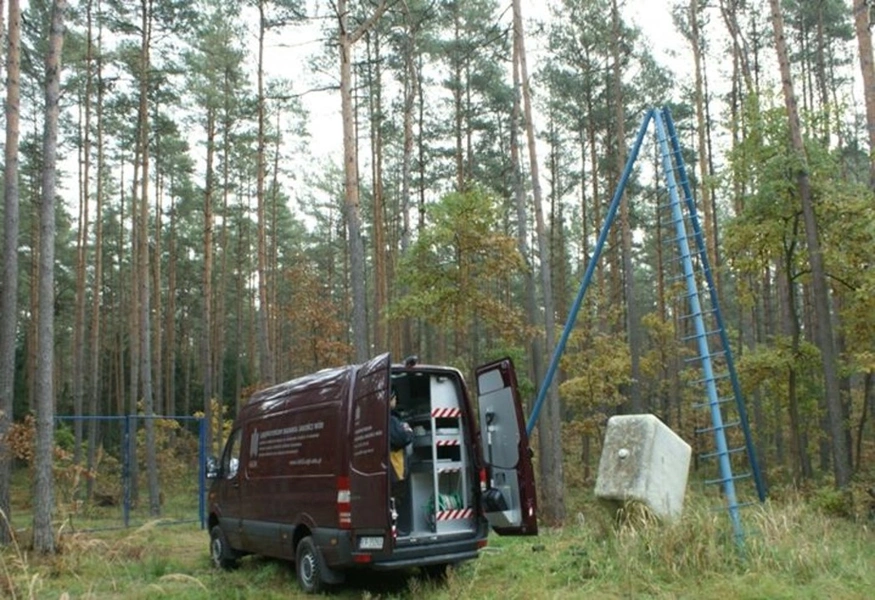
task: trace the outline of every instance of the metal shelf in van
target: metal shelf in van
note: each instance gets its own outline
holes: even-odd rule
[[[421,460],[411,464],[411,472],[428,472],[435,471],[440,475],[455,473],[461,472],[465,466],[463,462],[458,460],[440,459],[436,461],[430,460]]]
[[[427,434],[415,437],[413,441],[414,447],[430,447],[433,442],[438,446],[457,446],[462,444],[459,434],[439,433],[436,435]]]

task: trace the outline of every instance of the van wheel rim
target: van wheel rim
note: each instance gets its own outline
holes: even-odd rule
[[[301,574],[302,582],[308,587],[312,586],[316,566],[315,563],[315,555],[307,553],[303,556],[301,562]]]
[[[220,564],[222,551],[222,542],[218,539],[214,539],[212,545],[212,557],[215,564],[218,565]]]

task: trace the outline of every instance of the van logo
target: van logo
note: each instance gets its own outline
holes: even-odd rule
[[[258,447],[260,435],[256,428],[251,435],[249,453],[250,458],[257,458],[258,454]]]

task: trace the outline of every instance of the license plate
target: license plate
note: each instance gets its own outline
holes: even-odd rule
[[[364,550],[382,550],[384,543],[384,538],[376,536],[366,536],[359,538],[359,549]]]

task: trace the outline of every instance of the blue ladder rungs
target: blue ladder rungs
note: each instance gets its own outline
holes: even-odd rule
[[[735,475],[728,477],[716,479],[708,480],[704,480],[705,485],[724,484],[730,481],[736,481],[746,479],[751,477],[751,473],[747,472],[739,475]]]
[[[725,351],[723,350],[713,352],[708,355],[701,355],[683,360],[687,363],[701,361],[707,358],[713,359],[715,357],[719,357],[725,355]]]
[[[720,406],[726,404],[734,402],[734,398],[728,397],[719,397],[716,401],[702,402],[693,404],[693,408],[698,409],[702,409],[711,407],[712,405],[716,405]]]
[[[692,384],[696,385],[704,383],[721,381],[729,378],[729,373],[724,373],[719,375],[716,375],[710,378],[704,378],[697,380],[691,381]],[[729,398],[729,400],[734,400],[734,396],[733,398]]]
[[[697,428],[695,433],[700,434],[718,431],[724,431],[736,427],[740,424],[740,421],[734,421],[729,423],[725,423],[719,426],[715,426],[707,428]]]
[[[681,337],[681,341],[689,341],[697,339],[706,338],[716,334],[720,334],[722,332],[719,330],[709,330],[700,334],[696,334],[688,336]],[[704,381],[703,379],[699,381]]]
[[[720,451],[716,451],[699,455],[700,459],[706,460],[712,458],[720,456],[732,455],[738,453],[746,451],[746,447],[735,447],[722,452]]]

